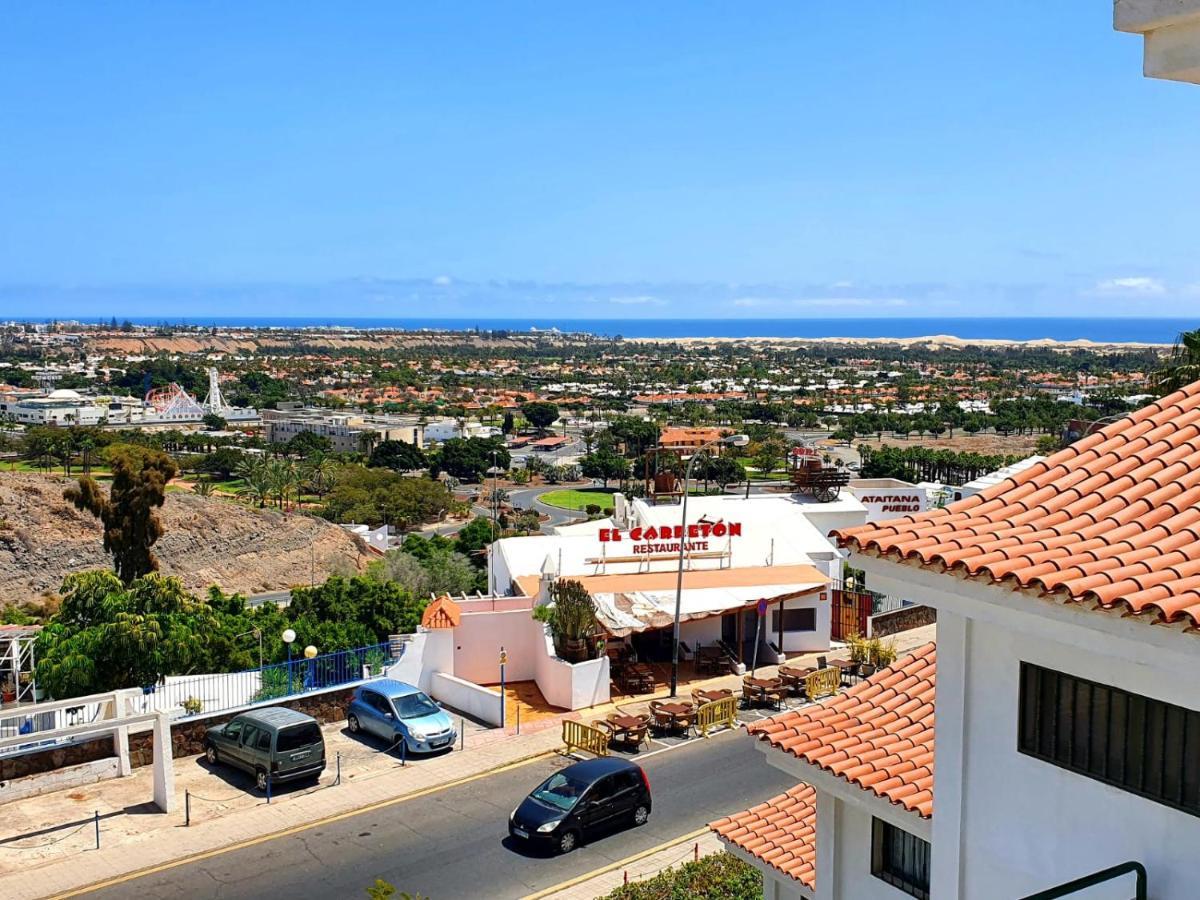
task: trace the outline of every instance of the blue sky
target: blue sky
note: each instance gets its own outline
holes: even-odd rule
[[[0,315],[183,315],[545,315],[558,318],[751,316],[1178,315],[1200,308],[1200,180],[1193,177],[1200,144],[1200,88],[1143,79],[1140,38],[1113,32],[1108,0],[866,1],[860,3],[564,4],[70,3],[10,5],[0,36]]]

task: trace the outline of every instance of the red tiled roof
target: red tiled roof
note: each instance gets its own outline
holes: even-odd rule
[[[812,890],[815,884],[816,844],[816,793],[814,788],[802,783],[785,793],[744,811],[711,823],[709,827],[721,838],[763,861]]]
[[[941,509],[838,532],[840,543],[865,553],[919,561],[923,566],[1007,584],[1015,590],[1032,589],[1059,599],[1140,614],[1152,613],[1157,621],[1200,627],[1200,385],[1199,381],[1109,425],[981,493]]]
[[[428,629],[455,628],[461,623],[461,608],[448,595],[444,595],[432,601],[424,610],[421,621],[421,626]]]
[[[933,814],[934,704],[937,649],[932,642],[903,657],[843,693],[806,708],[777,715],[747,726],[747,731],[778,748],[928,819]]]

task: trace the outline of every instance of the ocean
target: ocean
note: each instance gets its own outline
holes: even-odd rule
[[[454,319],[322,317],[208,317],[166,318],[169,323],[195,326],[304,328],[325,326],[355,328],[509,331],[549,330],[589,333],[606,337],[669,338],[697,337],[896,338],[949,335],[965,339],[1051,340],[1064,341],[1082,339],[1103,343],[1173,343],[1180,332],[1200,327],[1200,319],[1162,318],[930,318],[650,319],[646,318],[610,319],[459,318]],[[159,324],[164,318],[130,317],[135,324]]]

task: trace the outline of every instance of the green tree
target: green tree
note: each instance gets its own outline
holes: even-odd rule
[[[480,481],[493,464],[504,470],[508,469],[511,463],[511,457],[503,442],[494,438],[481,438],[474,437],[465,439],[456,438],[445,441],[442,445],[435,464],[436,468],[465,481]]]
[[[414,444],[398,440],[384,440],[372,451],[368,466],[387,468],[400,472],[414,471],[425,468],[429,462],[422,450]]]
[[[490,519],[481,516],[473,518],[466,526],[459,530],[455,538],[455,544],[457,551],[479,566],[486,566],[486,555],[481,552],[489,546],[495,535],[494,525]]]
[[[39,635],[36,647],[38,683],[58,699],[157,683],[167,675],[206,670],[209,659],[207,637],[219,629],[212,608],[188,594],[178,579],[149,574],[125,583],[107,570],[69,574],[62,583],[63,606]]]
[[[580,468],[583,476],[590,478],[601,478],[606,488],[610,479],[624,480],[630,477],[631,469],[629,461],[611,450],[601,448],[594,453],[584,457],[580,461]]]
[[[504,415],[501,430],[504,435],[511,435],[515,429],[515,424],[513,415],[511,411],[506,411]]]
[[[539,432],[545,432],[559,417],[559,409],[556,404],[544,401],[535,401],[524,404],[521,408],[521,412],[526,421]]]
[[[332,442],[328,437],[308,431],[302,431],[291,438],[285,445],[287,454],[307,459],[317,454],[326,454],[332,451]]]
[[[105,550],[112,555],[116,574],[126,584],[157,570],[158,561],[151,549],[163,532],[162,523],[154,510],[164,504],[166,484],[179,473],[173,458],[162,452],[132,447],[128,447],[110,456],[113,479],[107,497],[93,477],[85,476],[64,491],[64,497],[79,509],[89,511],[100,520],[103,526],[103,542]]]
[[[204,428],[210,431],[222,431],[226,429],[227,425],[227,420],[218,414],[209,412],[202,417],[202,421]]]

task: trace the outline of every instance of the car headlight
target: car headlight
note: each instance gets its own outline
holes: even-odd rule
[[[417,729],[409,729],[409,736],[414,739],[418,741],[424,741],[426,737],[425,733]]]
[[[554,830],[560,823],[561,819],[548,822],[538,827],[537,832],[540,833],[548,833]]]
[[[519,807],[514,807],[514,808],[510,814],[510,818],[509,816],[510,821],[515,819],[517,811],[518,811]]]

